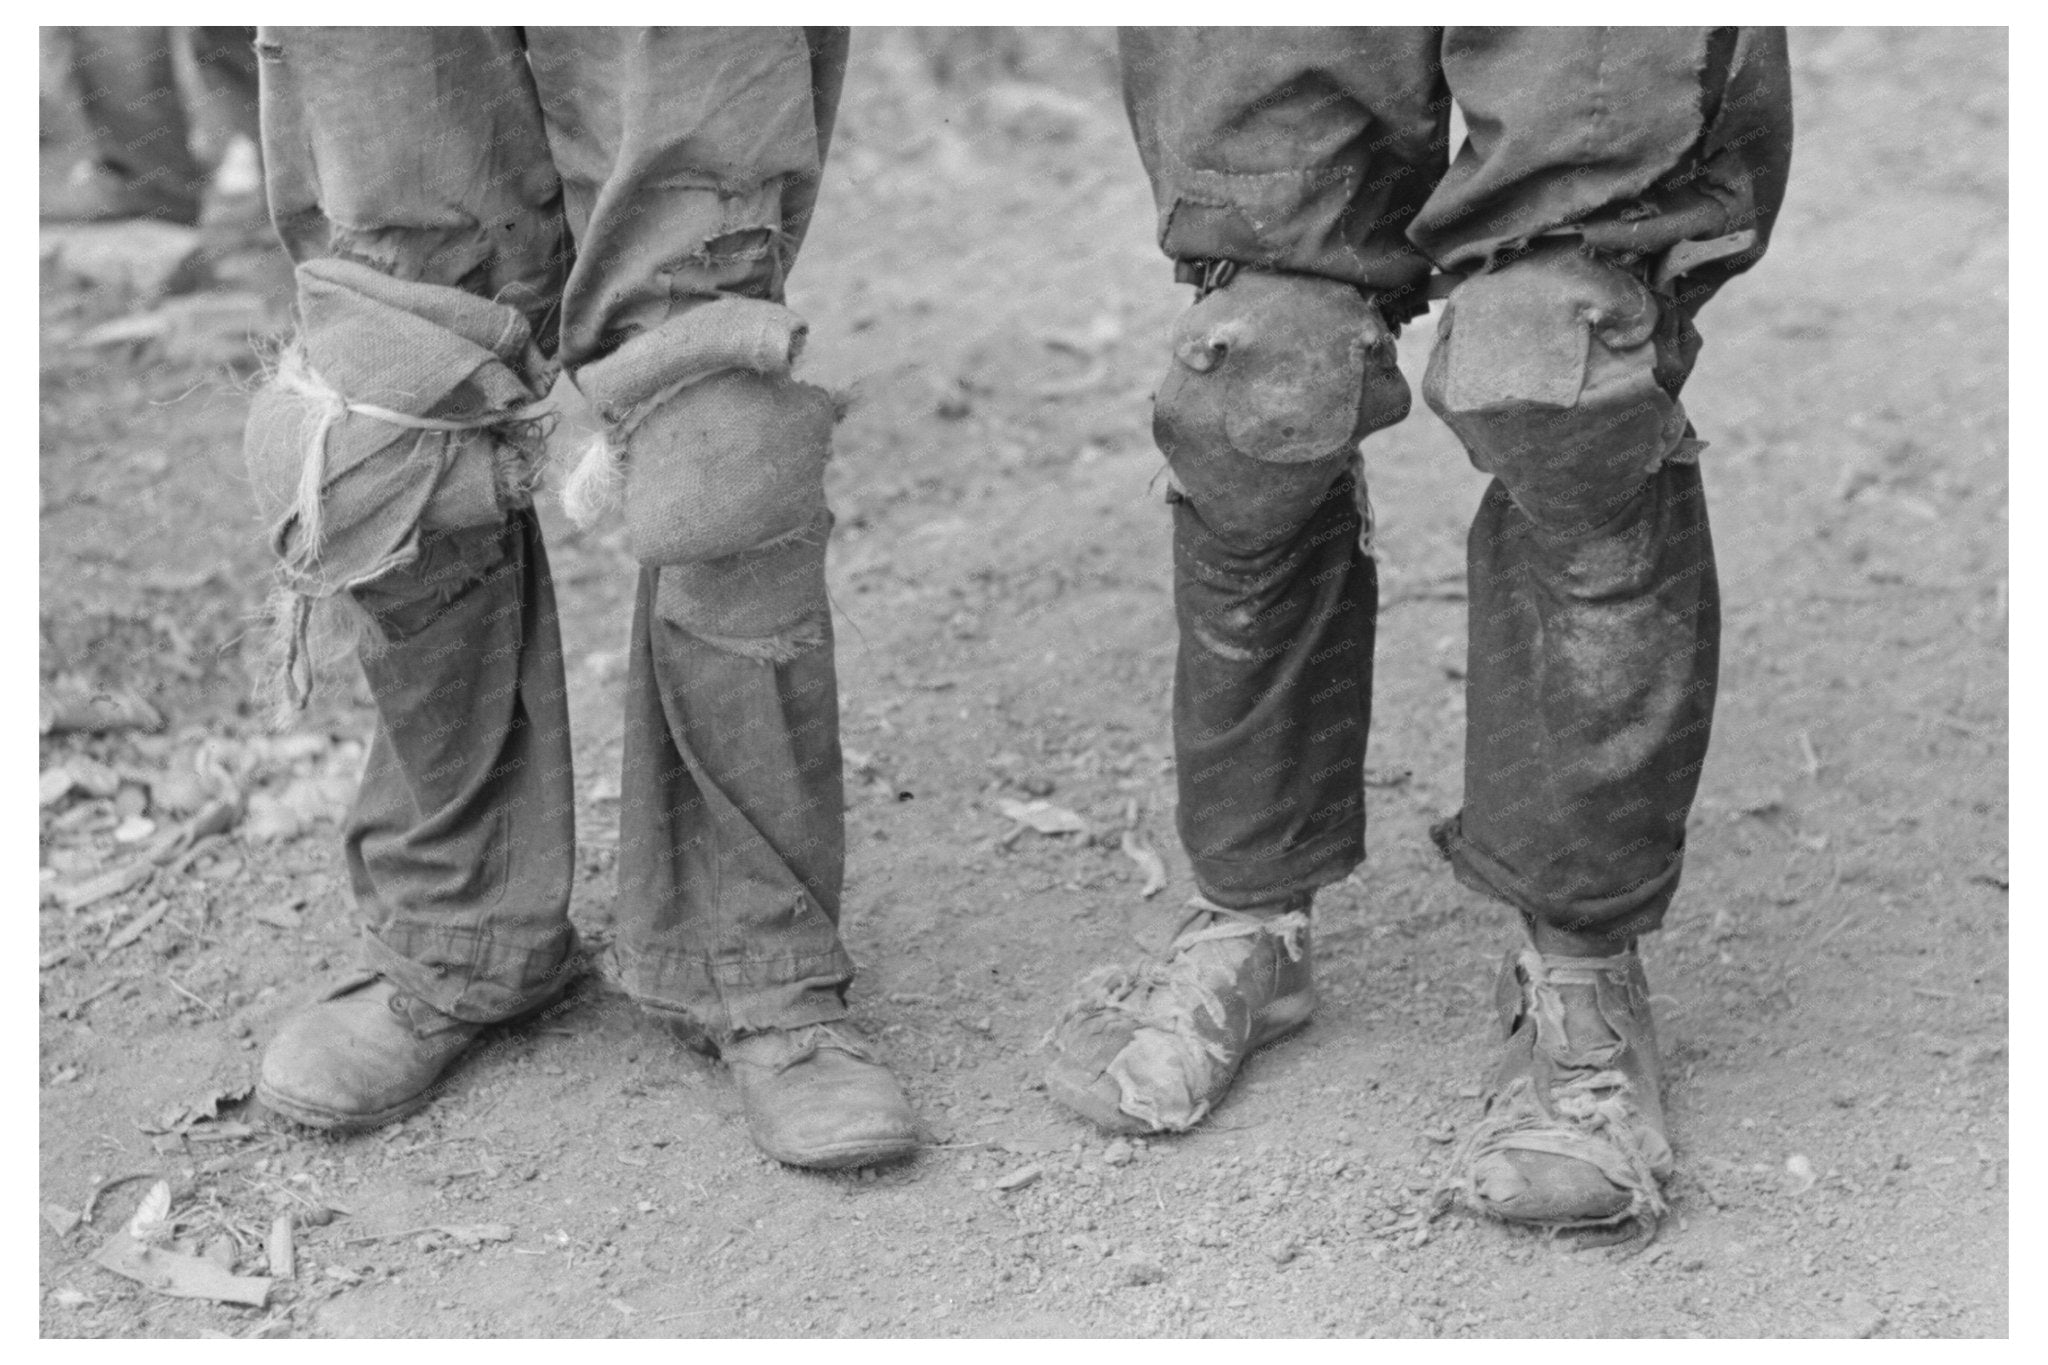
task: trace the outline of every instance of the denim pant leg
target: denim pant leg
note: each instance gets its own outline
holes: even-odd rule
[[[1377,587],[1376,566],[1359,545],[1360,518],[1351,475],[1339,475],[1302,526],[1274,545],[1233,544],[1213,531],[1192,501],[1173,495],[1175,600],[1179,638],[1173,702],[1179,830],[1203,896],[1228,908],[1266,905],[1343,879],[1364,858],[1363,762],[1369,726]]]
[[[376,625],[361,662],[377,706],[376,732],[343,839],[348,873],[366,931],[365,962],[441,1012],[478,1022],[508,1017],[555,993],[576,946],[566,913],[574,862],[573,796],[566,687],[553,595],[537,521],[528,511],[501,528],[427,534],[421,560],[355,594]]]
[[[1557,928],[1625,940],[1658,927],[1678,887],[1688,817],[1707,749],[1717,682],[1720,605],[1700,467],[1685,460],[1642,459],[1620,439],[1557,449],[1533,426],[1526,447],[1509,457],[1472,459],[1495,476],[1471,528],[1466,793],[1461,813],[1432,831],[1462,882]],[[1566,231],[1603,258],[1648,277],[1661,252],[1680,242],[1751,230],[1751,244],[1660,291],[1659,384],[1675,399],[1699,346],[1690,319],[1717,287],[1761,258],[1783,194],[1792,144],[1784,33],[1780,29],[1447,29],[1443,42],[1445,76],[1471,124],[1471,138],[1408,231],[1411,240],[1441,263],[1472,271],[1539,233]]]
[[[1665,464],[1604,526],[1562,529],[1525,510],[1498,478],[1490,487],[1470,531],[1468,708],[1463,808],[1432,831],[1461,882],[1560,929],[1611,934],[1617,944],[1659,927],[1679,885],[1687,820],[1707,750],[1718,674],[1719,608],[1717,581],[1699,469],[1691,464]]]
[[[646,1007],[680,1016],[714,1036],[841,1018],[854,968],[837,935],[844,848],[837,692],[830,634],[791,660],[744,658],[689,634],[662,606],[675,571],[642,567],[629,646],[619,872],[618,956],[627,989]],[[527,39],[579,254],[565,293],[562,358],[573,371],[720,294],[779,300],[813,205],[845,60],[845,33],[836,30],[714,29],[530,29]]]
[[[370,620],[361,662],[377,707],[377,733],[344,837],[349,877],[366,930],[366,962],[438,1010],[478,1022],[509,1016],[552,992],[575,951],[567,914],[574,850],[570,746],[558,625],[537,520],[527,511],[495,527],[422,534],[422,559],[356,593]],[[564,263],[559,191],[516,29],[263,29],[259,34],[266,183],[274,224],[295,262],[339,256],[401,279],[454,287],[513,303],[539,324],[553,313]]]

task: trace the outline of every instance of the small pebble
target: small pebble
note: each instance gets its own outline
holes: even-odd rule
[[[993,1184],[996,1189],[1006,1192],[1012,1192],[1029,1186],[1037,1181],[1043,1174],[1043,1167],[1035,1163],[1020,1168],[997,1179]]]
[[[1104,1151],[1102,1159],[1105,1165],[1119,1167],[1131,1162],[1135,1155],[1134,1150],[1129,1143],[1121,1139],[1111,1141]]]
[[[147,817],[137,814],[124,819],[116,828],[113,836],[118,843],[136,843],[148,838],[155,833],[157,826],[155,822]]]

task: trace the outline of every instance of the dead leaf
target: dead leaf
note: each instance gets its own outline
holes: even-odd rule
[[[55,899],[62,908],[74,914],[102,900],[131,891],[148,881],[155,870],[146,861],[117,868],[55,892]]]
[[[139,939],[165,917],[170,907],[169,901],[159,901],[155,906],[132,919],[108,942],[103,952],[109,954],[130,945]]]
[[[128,817],[121,822],[113,832],[113,837],[117,843],[131,844],[141,842],[156,833],[157,827],[156,822],[145,816],[137,814]]]
[[[224,833],[233,827],[242,814],[241,803],[238,797],[218,799],[208,802],[196,816],[162,835],[150,848],[149,856],[157,865],[165,865],[179,858],[205,840]]]
[[[1071,833],[1085,833],[1088,829],[1087,821],[1074,812],[1041,799],[1025,802],[1004,798],[997,801],[998,809],[1007,817],[1040,833],[1053,836]]]
[[[220,1142],[243,1141],[255,1136],[257,1131],[252,1125],[241,1122],[227,1121],[223,1122],[207,1122],[200,1126],[190,1127],[183,1135],[194,1142]]]
[[[1011,1192],[1027,1187],[1037,1181],[1043,1174],[1043,1166],[1034,1163],[1012,1171],[997,1179],[993,1186],[1000,1191]]]
[[[53,1203],[43,1205],[42,1215],[45,1222],[57,1236],[64,1237],[82,1222],[80,1213]]]
[[[70,775],[75,785],[94,797],[104,799],[116,796],[122,785],[122,777],[114,767],[84,755],[76,755],[66,760],[64,768]]]
[[[1149,899],[1165,888],[1168,880],[1163,860],[1158,853],[1149,847],[1135,830],[1127,830],[1121,835],[1120,845],[1122,852],[1143,870],[1145,879],[1139,893],[1142,899]]]
[[[155,731],[164,728],[164,717],[151,703],[127,689],[93,690],[74,687],[46,689],[40,697],[40,734],[69,732],[99,733],[129,729]]]
[[[204,1259],[214,1264],[224,1271],[232,1273],[235,1259],[235,1243],[231,1237],[224,1233],[216,1236],[208,1242],[202,1253]]]
[[[172,1202],[170,1187],[167,1181],[159,1179],[145,1194],[124,1230],[125,1234],[143,1243],[167,1238],[169,1231],[168,1223]]]
[[[268,1277],[236,1276],[210,1260],[145,1245],[125,1231],[115,1233],[92,1258],[100,1266],[169,1296],[242,1304],[259,1308],[264,1307],[273,1281]]]
[[[135,1171],[111,1177],[97,1185],[86,1200],[81,1215],[82,1221],[88,1224],[92,1223],[95,1209],[99,1200],[111,1189],[134,1180],[152,1178],[157,1174],[153,1171]]]
[[[57,766],[42,771],[39,782],[39,807],[46,808],[56,804],[69,794],[76,784],[72,775],[65,766]]]
[[[292,1216],[287,1212],[274,1218],[266,1244],[269,1273],[274,1277],[287,1280],[295,1278],[295,1252]]]

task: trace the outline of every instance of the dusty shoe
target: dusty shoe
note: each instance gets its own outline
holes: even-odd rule
[[[1082,984],[1081,995],[1049,1036],[1055,1054],[1045,1073],[1049,1095],[1111,1132],[1138,1134],[1186,1130],[1202,1120],[1223,1096],[1250,1052],[1306,1024],[1315,1006],[1306,900],[1278,915],[1261,916],[1216,907],[1198,899],[1159,962],[1095,972]]]
[[[1644,974],[1634,951],[1599,960],[1547,955],[1525,948],[1509,954],[1496,987],[1496,1004],[1508,1036],[1489,1089],[1485,1114],[1464,1141],[1453,1161],[1457,1193],[1468,1207],[1497,1219],[1588,1228],[1661,1217],[1666,1208],[1658,1182],[1673,1168],[1661,1104],[1660,1067]]]
[[[915,1120],[896,1078],[848,1024],[840,1021],[788,1030],[777,1029],[742,1035],[719,1049],[738,1086],[751,1138],[764,1153],[788,1165],[826,1169],[871,1165],[907,1156],[918,1146]]]
[[[264,1054],[256,1095],[260,1102],[278,1114],[311,1127],[341,1132],[378,1127],[404,1116],[427,1103],[440,1076],[489,1025],[470,1023],[436,1012],[380,976],[365,974],[353,977],[323,999],[288,1019]]]

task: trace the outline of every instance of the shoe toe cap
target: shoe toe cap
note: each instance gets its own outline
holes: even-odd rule
[[[1507,1220],[1552,1223],[1568,1223],[1612,1219],[1625,1214],[1633,1202],[1630,1193],[1614,1185],[1599,1169],[1587,1162],[1546,1153],[1511,1150],[1490,1154],[1474,1165],[1472,1179],[1477,1197],[1487,1211]]]

